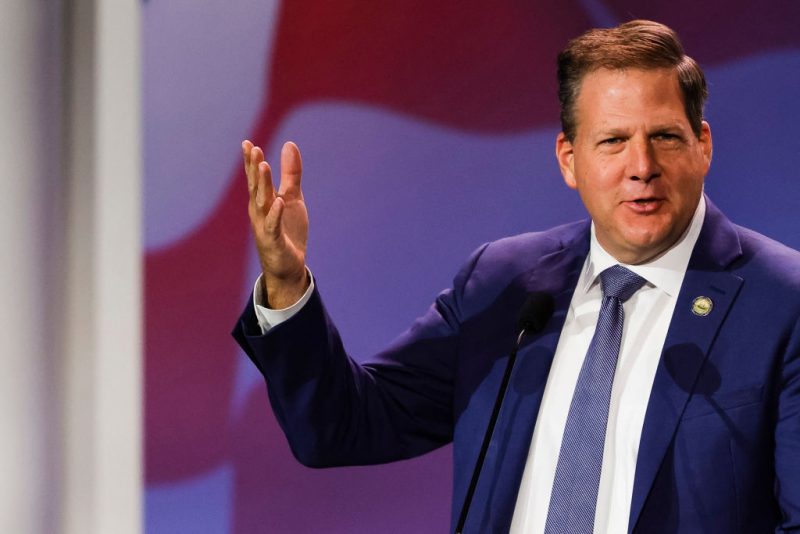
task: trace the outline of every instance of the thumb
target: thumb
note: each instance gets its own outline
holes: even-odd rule
[[[273,202],[265,219],[264,226],[264,231],[269,238],[276,240],[280,238],[282,226],[282,216],[285,205],[284,201],[281,197],[277,197]]]

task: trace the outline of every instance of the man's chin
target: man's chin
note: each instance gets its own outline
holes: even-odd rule
[[[626,254],[632,261],[624,262],[633,265],[644,263],[654,259],[670,248],[675,240],[670,239],[668,235],[650,235],[646,236],[641,236],[637,239],[629,240]]]

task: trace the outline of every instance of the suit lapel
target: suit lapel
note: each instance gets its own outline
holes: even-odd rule
[[[588,222],[577,234],[565,240],[560,250],[541,258],[525,282],[525,292],[543,291],[553,295],[555,303],[554,314],[541,334],[523,341],[509,385],[483,472],[495,474],[485,477],[486,485],[476,495],[476,500],[482,496],[488,504],[488,514],[484,515],[480,525],[473,525],[476,532],[507,532],[510,527],[518,491],[529,450],[532,436],[548,374],[573,293],[588,251]]]
[[[692,255],[679,295],[654,381],[643,426],[636,468],[628,531],[633,531],[655,480],[667,450],[671,444],[685,406],[690,398],[699,374],[718,332],[735,300],[743,280],[725,269],[742,253],[737,232],[729,221],[707,200],[707,212],[703,227]],[[714,305],[707,316],[698,315],[693,310],[694,301],[699,297],[708,297]]]

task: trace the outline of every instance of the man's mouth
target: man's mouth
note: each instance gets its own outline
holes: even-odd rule
[[[633,211],[640,214],[648,214],[657,211],[661,206],[663,202],[663,199],[652,197],[640,198],[623,202],[623,204]]]

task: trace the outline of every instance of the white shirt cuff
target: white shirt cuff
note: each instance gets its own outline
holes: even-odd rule
[[[310,281],[309,286],[304,294],[297,302],[286,308],[280,309],[273,309],[266,307],[266,299],[263,293],[261,281],[263,274],[258,277],[255,283],[253,293],[253,301],[256,317],[262,332],[262,334],[266,334],[270,329],[289,319],[299,312],[309,300],[313,292],[315,286],[313,276],[308,268],[306,268]]]

